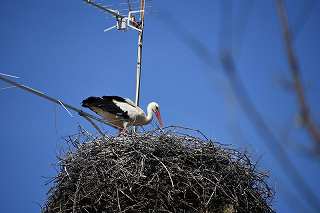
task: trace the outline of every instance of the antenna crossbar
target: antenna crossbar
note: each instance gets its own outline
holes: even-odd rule
[[[121,15],[115,10],[113,10],[104,6],[94,2],[95,1],[89,0],[83,0],[84,2],[93,6],[105,12],[107,12],[116,17],[117,18],[121,19],[125,18],[125,17]]]

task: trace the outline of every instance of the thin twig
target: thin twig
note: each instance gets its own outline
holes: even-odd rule
[[[119,192],[118,187],[116,192],[117,194],[117,205],[118,203],[119,212],[121,212],[121,208],[119,199],[119,195],[118,190]]]
[[[75,213],[76,213],[77,201],[77,197],[80,189],[80,185],[82,177],[82,173],[83,175],[82,171],[81,174],[80,174],[78,179],[77,182],[76,186],[76,190],[73,197],[73,203],[72,212]]]
[[[67,112],[70,116],[71,117],[73,117],[72,113],[68,110],[60,100],[57,101],[61,104],[61,105]]]
[[[174,188],[174,184],[172,178],[172,177],[168,169],[164,163],[157,157],[155,155],[151,154],[151,156],[152,156],[157,160],[158,160],[160,164],[164,167],[167,172],[171,182],[172,188]]]
[[[99,132],[103,139],[105,136],[105,135],[100,129],[89,117],[85,116],[81,113],[79,113],[79,115],[86,119],[89,123],[91,123],[94,128]]]

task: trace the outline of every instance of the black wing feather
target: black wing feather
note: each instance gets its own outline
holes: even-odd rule
[[[124,111],[113,102],[113,100],[120,102],[125,102],[127,101],[123,98],[118,96],[103,96],[102,98],[98,97],[90,97],[84,100],[83,99],[82,106],[85,107],[89,108],[93,107],[97,107],[103,110],[104,111],[120,116],[126,119],[129,119],[128,112],[126,111]]]
[[[123,98],[119,96],[103,96],[102,98],[103,100],[113,102],[111,101],[115,100],[119,102],[125,102],[126,104],[126,100]]]

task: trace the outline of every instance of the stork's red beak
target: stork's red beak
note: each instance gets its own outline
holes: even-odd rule
[[[155,114],[159,122],[161,128],[163,128],[163,122],[161,116],[160,111],[155,111]]]

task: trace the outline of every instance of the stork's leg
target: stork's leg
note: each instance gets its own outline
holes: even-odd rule
[[[128,122],[124,122],[123,124],[123,128],[120,129],[119,127],[119,135],[117,136],[121,136],[120,135],[128,133],[127,130],[127,128]]]
[[[127,133],[127,132],[126,128],[122,128],[124,129],[119,129],[118,136],[120,136]]]

